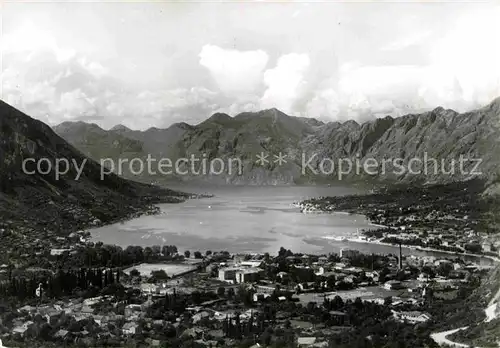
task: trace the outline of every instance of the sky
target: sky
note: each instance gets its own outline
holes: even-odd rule
[[[1,24],[0,47],[0,99],[51,125],[67,121],[94,122],[105,128],[120,124],[136,129],[163,128],[177,122],[199,123],[215,112],[225,112],[231,115],[275,107],[290,115],[316,118],[325,121],[365,120],[390,115],[395,117],[441,106],[463,112],[485,105],[500,95],[500,2],[439,3],[435,2],[268,2],[264,1],[226,2],[18,2],[2,1],[0,5]]]

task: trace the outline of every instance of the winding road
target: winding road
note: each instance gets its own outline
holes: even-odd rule
[[[469,327],[461,327],[461,328],[445,331],[432,334],[431,333],[431,337],[437,344],[442,345],[447,345],[453,347],[457,347],[464,348],[471,347],[468,345],[454,342],[447,339],[447,336],[451,335],[459,331],[467,329]]]
[[[446,331],[434,333],[430,335],[435,342],[441,346],[446,345],[456,348],[471,348],[470,346],[465,344],[454,342],[446,338],[450,335],[462,330],[465,330],[469,327],[465,326],[467,327],[463,327]],[[490,316],[488,312],[489,308],[493,306],[497,301],[500,297],[500,287],[495,295],[491,300],[485,310],[487,318],[486,321],[489,321]],[[481,348],[479,347],[471,347],[474,348]]]

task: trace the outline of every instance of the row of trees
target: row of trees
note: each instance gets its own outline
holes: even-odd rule
[[[133,246],[129,246],[124,249],[116,245],[106,245],[101,242],[98,242],[93,245],[89,245],[77,249],[75,254],[70,254],[68,251],[57,258],[58,265],[66,268],[71,267],[76,268],[85,267],[89,268],[94,267],[127,267],[135,264],[144,263],[152,263],[177,260],[191,257],[191,253],[188,249],[181,256],[178,252],[178,248],[174,245],[164,245],[162,246],[156,245],[149,247]],[[194,251],[193,256],[198,259],[211,255],[213,251],[207,250],[204,256],[200,251]]]
[[[91,289],[95,289],[100,290],[116,283],[120,283],[120,274],[119,270],[100,268],[96,268],[88,269],[82,268],[78,270],[59,270],[55,275],[40,275],[38,276],[34,274],[29,277],[23,276],[11,276],[9,280],[3,281],[0,285],[0,297],[14,297],[21,301],[28,299],[37,297],[44,298],[57,298],[61,296],[71,295],[77,290],[83,291]]]

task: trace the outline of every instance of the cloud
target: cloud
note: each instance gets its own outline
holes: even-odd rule
[[[302,116],[331,120],[344,121],[350,119],[362,121],[375,117],[380,117],[388,115],[398,116],[407,109],[406,104],[410,103],[410,99],[414,98],[421,85],[421,79],[422,69],[417,66],[362,66],[355,62],[343,64],[338,70],[337,77],[325,78],[318,88],[310,93],[311,97],[306,101],[306,105]]]
[[[67,120],[72,120],[84,118],[90,118],[97,115],[97,111],[95,105],[96,99],[88,96],[79,88],[72,91],[62,93],[54,111],[62,117]]]
[[[260,99],[256,94],[255,96],[242,99],[234,101],[228,106],[224,106],[217,108],[216,112],[226,113],[230,115],[236,115],[245,112],[253,112],[259,110],[261,110]]]
[[[97,114],[99,109],[105,102],[105,83],[100,83],[106,75],[102,66],[98,63],[75,57],[63,62],[59,61],[54,52],[43,51],[38,54],[32,53],[29,60],[16,59],[17,55],[11,55],[5,63],[5,68],[1,75],[3,83],[2,96],[5,100],[29,114],[51,124],[69,120],[76,120],[83,117],[87,118]],[[45,69],[39,69],[42,65]]]
[[[218,101],[221,99],[220,94],[203,87],[199,86],[190,88],[181,88],[165,90],[147,90],[141,92],[135,96],[131,95],[125,98],[120,94],[114,98],[120,102],[120,105],[125,110],[122,114],[123,116],[121,120],[113,114],[109,117],[115,117],[115,124],[120,123],[133,128],[141,129],[148,128],[153,125],[160,127],[164,127],[168,126],[172,123],[179,122],[197,123],[202,119],[222,108]],[[108,122],[109,127],[113,126],[113,122]],[[111,112],[119,107],[113,106]]]
[[[432,86],[442,86],[437,92],[441,95],[453,93],[457,83],[461,86],[462,94],[454,99],[461,99],[469,106],[483,105],[500,95],[500,48],[498,44],[500,37],[500,5],[492,9],[469,12],[457,19],[445,36],[435,44],[430,54],[431,62],[428,75],[427,88],[432,90]],[[433,78],[431,72],[441,72]],[[454,105],[448,100],[448,104]]]
[[[350,96],[354,94],[379,95],[384,95],[396,98],[404,94],[417,90],[420,83],[421,75],[421,68],[417,66],[363,66],[357,67],[350,65],[344,65],[341,69],[339,84],[340,94]]]
[[[105,76],[109,73],[109,70],[102,65],[98,62],[94,61],[88,61],[87,57],[83,57],[78,60],[78,61],[81,66],[96,78],[101,78]]]
[[[403,37],[391,42],[385,46],[380,49],[383,51],[395,51],[402,50],[421,43],[426,39],[427,39],[432,35],[432,31],[428,30],[423,30],[425,31],[415,33],[409,36]]]
[[[337,119],[340,112],[339,98],[337,92],[332,88],[322,90],[316,93],[313,97],[307,104],[305,109],[305,113],[303,116],[322,119],[326,120]]]
[[[115,18],[128,18],[126,13],[117,17],[115,7],[98,14],[91,10],[84,19],[68,18],[66,12],[52,18],[50,6],[46,8],[46,17],[22,12],[5,23],[0,49],[3,56],[3,98],[29,114],[52,124],[62,121],[95,118],[106,128],[120,122],[134,128],[162,127],[178,121],[198,123],[214,112],[221,111],[231,114],[276,107],[290,114],[331,120],[366,119],[390,114],[394,116],[431,109],[439,105],[462,112],[483,104],[500,95],[500,7],[455,5],[405,7],[404,11],[389,4],[373,12],[361,11],[338,3],[333,19],[323,6],[298,5],[282,12],[281,6],[252,9],[244,20],[204,22],[208,10],[222,19],[236,17],[226,15],[238,9],[237,5],[229,12],[217,12],[210,6],[193,7],[188,17],[168,17],[170,22],[133,14],[134,29],[128,29]],[[246,50],[206,44],[215,38],[219,42],[232,42],[235,37],[239,47],[252,47]],[[388,13],[399,13],[397,31],[393,24],[382,20]],[[88,18],[95,18],[95,26],[87,28]],[[318,35],[319,30],[326,30],[327,38]],[[159,39],[152,32],[167,33]]]
[[[268,54],[262,50],[248,51],[240,51],[233,49],[224,49],[214,45],[204,45],[199,55],[201,65],[208,69],[221,91],[228,95],[232,95],[253,94],[262,82],[262,75],[268,61]]]
[[[55,53],[58,61],[62,62],[72,58],[76,55],[76,51],[72,49],[63,48],[59,46],[53,36],[49,32],[42,30],[29,21],[26,21],[21,24],[17,30],[12,33],[3,35],[2,40],[2,52],[5,54],[35,52],[48,49]],[[27,60],[31,57],[28,55]]]
[[[310,64],[309,56],[306,54],[291,53],[281,56],[278,60],[275,68],[266,70],[264,74],[264,82],[267,87],[261,101],[262,108],[267,108],[276,107],[286,113],[293,113],[294,109],[294,104],[300,96],[301,90],[305,83],[304,79]]]
[[[202,86],[183,88],[139,90],[133,86],[126,85],[111,75],[111,70],[100,62],[78,53],[62,61],[58,53],[71,51],[71,49],[61,48],[51,39],[42,35],[44,44],[34,43],[33,50],[29,50],[29,45],[14,46],[10,45],[8,56],[4,63],[4,69],[1,74],[3,83],[2,98],[23,111],[52,125],[67,121],[98,121],[103,127],[111,127],[120,123],[134,128],[143,129],[152,126],[167,126],[173,122],[186,121],[195,123],[221,107],[220,100],[224,100],[219,93]],[[28,55],[30,59],[23,59]]]

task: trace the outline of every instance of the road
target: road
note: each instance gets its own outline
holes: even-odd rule
[[[467,329],[469,327],[462,327],[460,328],[432,334],[431,333],[431,338],[438,344],[442,346],[443,345],[447,345],[453,347],[462,348],[471,347],[469,345],[453,342],[447,339],[447,336],[451,335],[459,331]]]
[[[469,327],[461,327],[461,328],[440,332],[435,333],[431,334],[431,338],[439,345],[448,345],[452,347],[465,348],[470,347],[469,345],[454,342],[447,339],[447,336],[451,335],[459,331],[467,329]],[[490,314],[489,311],[491,308],[500,297],[500,287],[497,292],[493,297],[485,310],[486,316],[486,322],[488,322],[490,318]],[[478,347],[471,347],[473,348],[480,348]],[[499,345],[500,347],[500,342]]]
[[[494,304],[500,297],[500,287],[497,292],[493,298],[491,300],[488,305],[488,307]]]

